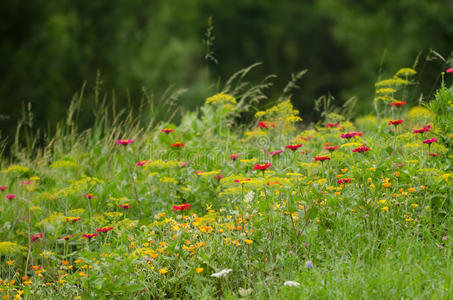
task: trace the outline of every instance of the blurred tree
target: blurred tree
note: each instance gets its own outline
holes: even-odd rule
[[[112,0],[108,1],[4,0],[0,3],[0,128],[2,137],[12,136],[23,102],[32,102],[36,123],[42,128],[52,128],[56,120],[61,120],[72,96],[87,81],[89,95],[95,83],[96,74],[100,71],[104,91],[115,91],[115,102],[120,106],[136,109],[142,98],[142,87],[155,96],[156,106],[160,95],[171,85],[189,89],[180,103],[190,109],[199,104],[235,71],[259,61],[264,64],[252,74],[251,80],[260,80],[269,74],[279,75],[270,94],[276,97],[292,74],[304,68],[309,70],[300,83],[301,87],[294,95],[293,100],[306,119],[313,120],[312,107],[314,99],[329,92],[343,101],[353,95],[359,95],[362,108],[368,107],[374,90],[373,83],[379,78],[393,74],[399,67],[412,65],[420,50],[424,50],[418,64],[419,78],[422,83],[414,93],[429,94],[438,82],[439,71],[445,68],[445,62],[439,60],[432,64],[424,58],[439,58],[435,55],[426,55],[431,47],[446,58],[451,54],[453,37],[452,6],[448,0],[354,1],[350,0],[258,1],[249,0],[230,2],[216,0],[168,1]],[[213,19],[215,40],[212,49],[218,64],[205,59],[205,48],[202,42],[210,15]],[[86,127],[92,122],[92,113],[84,113],[79,121]],[[83,111],[90,112],[94,105],[86,100]]]

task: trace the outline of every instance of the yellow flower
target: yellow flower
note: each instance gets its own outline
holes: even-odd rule
[[[200,273],[204,271],[204,269],[202,268],[196,268],[196,273],[200,274]]]
[[[10,260],[6,262],[9,266],[12,266],[15,262],[15,260]]]
[[[388,211],[389,208],[386,206],[385,206],[380,209],[383,211]]]
[[[416,190],[416,188],[410,188],[409,187],[408,192],[415,192]]]
[[[247,239],[243,241],[248,245],[252,244],[254,242],[251,240]]]
[[[387,187],[386,188],[391,186],[391,183],[387,182],[386,182],[382,184],[383,187]]]
[[[164,274],[168,273],[168,272],[167,268],[162,268],[164,269],[160,269],[159,272],[160,274]]]
[[[79,274],[78,272],[79,276],[87,278],[89,276],[87,274],[83,272],[79,272]]]
[[[414,208],[417,208],[419,205],[415,203],[414,203],[410,205]]]

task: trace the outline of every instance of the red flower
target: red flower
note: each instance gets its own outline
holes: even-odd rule
[[[406,104],[408,102],[404,101],[393,101],[395,102],[391,102],[390,105],[392,107],[400,107]]]
[[[173,205],[173,211],[179,211],[186,210],[190,210],[190,206],[192,205],[188,204],[181,204],[179,205]]]
[[[161,132],[166,133],[167,133],[167,134],[172,132],[176,130],[174,129],[165,128],[161,130]]]
[[[251,179],[237,179],[233,181],[236,183],[241,183],[241,184],[245,182],[251,181]]]
[[[301,140],[308,141],[312,139],[312,137],[310,136],[303,136],[299,138]]]
[[[82,234],[82,238],[83,237],[87,239],[90,240],[94,237],[98,236],[98,234],[96,233],[90,233],[86,234]]]
[[[264,121],[263,121],[259,122],[259,123],[257,127],[265,129],[270,127],[267,126],[271,125],[269,126],[273,128],[275,128],[275,124],[273,123],[268,122]]]
[[[76,217],[74,218],[66,218],[65,221],[69,223],[70,221],[70,223],[74,223],[82,219],[80,217]]]
[[[220,181],[223,177],[223,175],[221,174],[217,174],[219,175],[214,175],[213,178],[219,182],[220,182]]]
[[[117,144],[126,145],[133,143],[134,141],[130,139],[119,139],[118,141],[117,139]]]
[[[230,157],[229,158],[234,161],[239,158],[239,155],[237,154],[232,154],[228,156]]]
[[[301,144],[291,144],[293,145],[288,145],[284,147],[288,149],[289,149],[293,151],[294,151],[301,147],[303,145]]]
[[[446,73],[453,73],[453,68],[450,68],[446,70]]]
[[[339,146],[338,145],[334,145],[332,146],[325,146],[324,149],[329,151],[331,152],[335,151],[339,149]]]
[[[269,156],[270,155],[272,156],[277,155],[283,152],[283,150],[276,150],[278,151],[273,151],[269,152]]]
[[[438,141],[438,140],[434,138],[432,139],[428,139],[423,141],[424,144],[428,144],[429,145],[433,143]]]
[[[193,172],[197,175],[199,175],[205,173],[204,171],[200,170],[196,170]]]
[[[62,239],[66,241],[74,237],[74,235],[69,235],[71,236],[68,235],[66,235],[60,238],[61,239]]]
[[[118,205],[119,207],[126,210],[132,207],[131,205],[127,204],[121,204],[123,205]]]
[[[347,139],[357,136],[361,136],[364,134],[361,132],[348,132],[350,133],[341,134],[341,138],[345,138]]]
[[[97,228],[96,231],[98,232],[102,232],[104,233],[109,231],[113,229],[113,227],[105,227],[103,228]]]
[[[36,242],[35,241],[43,238],[44,234],[42,233],[37,233],[39,234],[31,235],[31,238],[32,242]]]
[[[149,163],[151,161],[147,160],[142,160],[144,161],[140,161],[136,163],[136,166],[143,166]]]
[[[184,162],[181,166],[181,168],[183,168],[187,166],[188,164],[189,166],[189,163],[191,162],[188,161]]]
[[[6,190],[8,187],[6,186],[0,186],[0,191]]]
[[[16,194],[7,194],[6,197],[8,200],[11,200],[15,198],[16,196]]]
[[[432,125],[425,125],[422,129],[418,129],[413,131],[413,133],[422,133],[429,132],[432,127],[430,126]]]
[[[185,143],[181,142],[176,142],[172,144],[169,146],[176,148],[183,148],[185,145]]]
[[[328,123],[324,125],[326,126],[324,127],[329,128],[335,128],[339,126],[339,123]]]
[[[392,120],[390,121],[389,121],[388,125],[394,125],[396,126],[401,124],[402,122],[403,124],[403,120]]]
[[[427,155],[432,156],[438,156],[441,154],[437,153],[430,153]]]
[[[371,148],[369,148],[365,146],[362,146],[357,148],[351,151],[354,152],[363,153],[371,150],[369,149]]]
[[[339,184],[351,183],[352,180],[350,179],[340,179],[336,182]]]
[[[322,162],[326,160],[330,160],[330,157],[326,156],[315,156],[314,159],[316,161],[320,161]]]
[[[253,170],[259,170],[264,172],[267,169],[273,165],[270,163],[265,163],[263,164],[256,164],[253,168]]]
[[[28,185],[32,183],[33,182],[29,180],[27,181],[22,181],[21,184],[24,185]]]
[[[90,194],[85,194],[81,196],[88,198],[89,199],[94,199],[98,197],[96,196],[95,196],[89,193]]]

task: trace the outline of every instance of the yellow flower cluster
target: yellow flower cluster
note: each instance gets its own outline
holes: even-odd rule
[[[206,99],[205,103],[208,104],[220,105],[227,104],[232,103],[230,104],[235,104],[237,103],[236,99],[232,96],[228,94],[223,93],[219,93],[217,94],[212,96]]]
[[[48,167],[53,168],[71,167],[76,167],[77,165],[76,163],[68,160],[60,160],[53,163]]]

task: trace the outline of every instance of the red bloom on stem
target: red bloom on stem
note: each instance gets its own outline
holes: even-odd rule
[[[396,126],[401,124],[402,122],[403,124],[403,120],[392,120],[390,121],[389,121],[388,125],[392,125]]]
[[[16,196],[16,194],[7,194],[5,197],[9,200],[11,200],[15,198]]]
[[[179,205],[173,205],[173,211],[179,211],[186,210],[190,210],[190,206],[192,205],[188,204],[181,204]]]
[[[369,149],[371,148],[369,148],[365,146],[361,146],[353,150],[352,151],[352,152],[363,153],[371,150]]]
[[[239,155],[237,154],[232,154],[228,156],[230,157],[229,158],[234,161],[239,158]]]
[[[87,239],[90,240],[95,237],[99,235],[96,233],[88,233],[86,234],[82,234],[82,238],[83,237]]]
[[[83,194],[82,196],[89,199],[94,199],[98,197],[96,196],[95,196],[90,193],[88,194]]]
[[[330,160],[330,157],[326,156],[315,156],[314,159],[316,161],[320,161],[322,162],[326,160]]]
[[[332,146],[325,146],[324,149],[329,151],[331,152],[335,151],[339,149],[339,146],[338,145],[334,145]]]
[[[428,139],[423,141],[424,144],[428,144],[429,145],[433,143],[438,141],[438,140],[434,138],[432,139]]]
[[[279,154],[283,152],[283,150],[276,150],[278,151],[273,151],[269,152],[269,155],[274,156]]]
[[[432,156],[438,156],[441,154],[437,153],[430,153],[427,155]]]
[[[134,141],[130,139],[119,139],[118,141],[117,139],[117,144],[126,145],[133,143]]]
[[[169,146],[176,148],[182,148],[186,145],[185,144],[184,142],[176,142],[172,144]]]
[[[66,241],[74,237],[74,235],[66,235],[60,238],[61,239],[62,239]]]
[[[0,191],[6,190],[8,187],[9,186],[0,186]]]
[[[301,144],[291,144],[293,145],[288,145],[284,147],[288,149],[289,149],[293,151],[294,151],[301,147],[303,145]]]
[[[453,68],[450,68],[446,70],[446,73],[453,73]]]
[[[391,102],[390,105],[392,107],[400,107],[406,104],[408,102],[404,101],[393,101],[395,102]]]
[[[32,242],[36,242],[35,241],[43,238],[44,234],[42,233],[37,233],[39,234],[31,235],[31,238]]]
[[[347,132],[349,133],[341,134],[341,138],[345,138],[348,139],[352,138],[356,136],[361,136],[364,134],[361,132]]]
[[[188,165],[189,165],[190,162],[188,161],[185,162],[179,167],[184,168]]]
[[[338,121],[337,123],[329,123],[325,124],[325,127],[328,128],[335,128],[339,126],[339,125]]]
[[[216,182],[220,182],[220,181],[223,177],[223,175],[221,174],[217,174],[219,175],[215,175],[212,177],[216,180],[218,181]]]
[[[28,185],[32,183],[32,181],[30,180],[26,181],[22,181],[21,184],[24,185]]]
[[[166,133],[167,133],[167,134],[172,132],[176,130],[174,129],[165,128],[161,130],[161,132]]]
[[[136,166],[143,166],[149,163],[151,161],[147,160],[142,160],[144,161],[140,161],[136,163]]]
[[[432,125],[425,125],[422,129],[418,129],[413,131],[413,133],[422,133],[429,132],[432,127],[430,126]]]
[[[253,170],[259,170],[264,172],[267,169],[273,165],[270,163],[265,163],[263,164],[256,164],[253,168]]]
[[[352,179],[340,179],[336,182],[339,184],[351,183]]]
[[[132,207],[131,205],[127,204],[121,204],[123,205],[118,205],[119,207],[126,210]]]
[[[98,232],[102,232],[104,233],[109,231],[113,229],[114,228],[110,226],[110,227],[97,228],[96,231]]]

